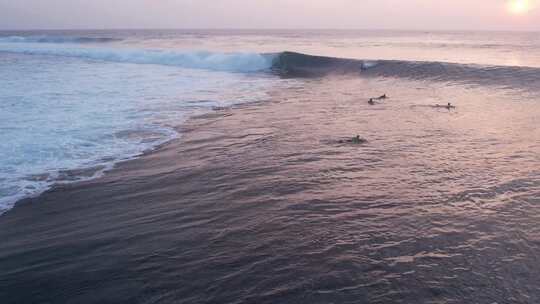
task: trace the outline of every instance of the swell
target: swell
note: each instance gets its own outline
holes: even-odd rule
[[[97,37],[75,36],[67,36],[45,35],[38,35],[36,36],[10,36],[0,37],[0,43],[55,43],[59,44],[66,43],[106,43],[119,41],[123,40],[119,38],[103,37]]]
[[[321,77],[333,74],[348,74],[362,76],[373,76],[403,78],[475,84],[482,85],[493,85],[514,88],[525,88],[537,90],[540,88],[540,68],[511,66],[487,66],[483,65],[417,61],[381,60],[362,60],[315,56],[291,52],[284,52],[275,57],[273,64],[273,70],[285,77]]]

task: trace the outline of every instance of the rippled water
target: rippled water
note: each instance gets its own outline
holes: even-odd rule
[[[179,200],[179,204],[189,202],[181,222],[167,222],[180,229],[184,227],[189,231],[175,232],[194,241],[185,252],[178,244],[153,260],[158,269],[169,258],[178,263],[168,279],[178,290],[164,295],[164,299],[186,299],[205,302],[307,303],[536,303],[540,298],[537,260],[540,239],[538,199],[540,195],[540,132],[534,125],[540,114],[536,101],[504,92],[442,84],[382,79],[363,80],[344,78],[328,78],[307,81],[301,88],[276,92],[272,99],[275,104],[245,111],[243,115],[215,124],[225,131],[210,133],[199,149],[212,151],[200,169],[204,180],[209,180],[208,194]],[[340,144],[339,140],[358,133],[369,142],[361,145]],[[369,106],[365,99],[385,92],[392,97],[376,106]],[[451,102],[458,106],[457,110],[434,109],[428,105]],[[182,282],[175,286],[174,278]]]
[[[0,265],[7,271],[3,277],[13,301],[57,301],[139,303],[537,303],[540,299],[539,255],[540,231],[536,225],[540,219],[540,130],[536,127],[540,113],[536,97],[515,91],[428,81],[340,76],[298,80],[292,86],[269,91],[269,101],[242,107],[190,121],[182,139],[140,160],[124,165],[100,181],[61,189],[45,195],[38,203],[44,206],[30,213],[8,213],[3,224],[11,226],[18,221],[37,220],[36,225],[0,232],[4,240]],[[339,143],[356,133],[369,141],[363,144]],[[386,93],[390,98],[370,107],[367,98]],[[452,110],[431,107],[449,102],[458,106]],[[49,214],[41,220],[40,212]]]
[[[295,100],[285,114],[276,107],[276,112],[267,123],[281,118],[284,123],[270,132],[272,152],[263,156],[274,159],[267,167],[276,168],[275,179],[266,179],[266,186],[256,186],[287,197],[266,229],[276,231],[273,249],[293,259],[282,264],[291,272],[276,291],[283,290],[284,298],[291,302],[382,303],[536,303],[540,297],[536,264],[540,235],[536,225],[539,218],[538,199],[540,195],[540,130],[536,125],[540,116],[537,100],[506,92],[444,84],[382,80],[367,81],[337,78],[311,81],[301,90],[279,97]],[[359,134],[370,141],[362,145],[339,145],[334,140],[339,135]],[[367,105],[366,98],[387,92],[392,98],[374,106]],[[428,105],[452,102],[459,107],[454,111],[435,109]],[[297,113],[302,113],[302,124],[295,124]],[[291,300],[284,290],[297,290]]]
[[[275,36],[266,37],[261,46],[253,46],[258,35],[188,34],[190,38],[162,31],[159,37],[133,37],[105,42],[115,44],[112,58],[98,46],[74,46],[77,56],[34,54],[35,49],[51,50],[31,40],[32,52],[0,51],[0,65],[21,67],[0,76],[13,90],[1,101],[15,99],[17,111],[3,111],[5,127],[15,128],[1,150],[21,147],[27,134],[38,145],[52,144],[51,151],[85,153],[84,145],[61,146],[62,141],[111,134],[134,139],[125,130],[137,130],[133,146],[114,141],[98,141],[104,149],[134,147],[136,151],[155,136],[139,132],[149,126],[179,132],[182,137],[137,160],[123,163],[102,178],[79,184],[63,185],[0,216],[0,298],[9,303],[411,303],[540,303],[540,208],[540,104],[535,54],[518,51],[536,45],[535,34],[515,35],[503,46],[508,34],[484,35],[480,46],[472,45],[478,34],[439,34],[436,41],[462,36],[459,44],[464,58],[462,64],[445,64],[444,54],[462,55],[447,49],[437,54],[440,62],[380,61],[347,61],[303,56],[272,66],[281,72],[248,73],[228,69],[188,68],[183,64],[162,65],[151,50],[153,63],[139,64],[130,57],[116,56],[136,44],[141,48],[157,44],[164,50],[176,45],[172,58],[185,58],[184,40],[217,47],[210,53],[191,53],[189,64],[216,60],[219,67],[230,67],[238,57],[214,52],[219,48],[275,47]],[[428,34],[356,36],[357,40],[386,41],[382,49],[407,48],[390,43],[427,36]],[[280,37],[292,50],[307,51],[316,34]],[[19,113],[46,121],[32,129],[16,129]],[[504,49],[527,64],[520,67],[504,67],[505,59],[497,59]],[[485,49],[482,65],[465,65],[481,47]],[[83,57],[85,48],[100,48],[101,59]],[[248,62],[259,64],[268,55],[248,54]],[[384,94],[391,97],[369,106],[367,99]],[[359,145],[345,142],[357,134],[368,141]],[[210,107],[238,103],[243,106],[219,108],[209,114]],[[45,102],[39,107],[32,103],[21,103],[29,98]],[[60,100],[60,112],[47,110]],[[450,103],[457,107],[450,110],[435,106]],[[345,46],[343,54],[360,50]],[[34,75],[36,65],[45,76]],[[75,117],[67,126],[64,117]],[[416,48],[426,47],[416,40]]]

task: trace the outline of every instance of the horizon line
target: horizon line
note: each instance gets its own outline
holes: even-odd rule
[[[378,28],[277,28],[237,28],[233,27],[215,28],[207,27],[209,28],[199,27],[172,28],[158,27],[138,28],[134,27],[118,28],[113,27],[107,28],[97,28],[85,27],[83,28],[0,28],[0,31],[6,32],[17,31],[138,31],[205,31],[380,31],[413,32],[516,32],[539,33],[540,29],[414,29]]]

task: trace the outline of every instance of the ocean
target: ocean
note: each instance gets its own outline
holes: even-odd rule
[[[50,31],[0,32],[0,237],[0,297],[8,303],[515,303],[540,302],[540,231],[537,227],[540,212],[540,32],[470,32],[294,30],[110,30],[104,31]],[[367,140],[359,144],[348,142],[356,134]],[[368,105],[368,100],[385,94],[389,97]]]
[[[389,66],[379,75],[393,77],[412,77],[443,81],[495,84],[512,88],[533,87],[538,84],[540,63],[540,36],[536,33],[363,31],[273,31],[163,30],[127,31],[54,31],[0,32],[0,88],[2,92],[0,119],[0,152],[0,211],[8,210],[19,199],[40,193],[54,184],[98,176],[116,162],[131,158],[179,135],[172,128],[196,113],[231,104],[265,100],[267,91],[286,82],[269,72],[277,55],[286,51],[330,57],[368,60],[367,64]],[[85,169],[84,174],[78,176],[66,172]]]

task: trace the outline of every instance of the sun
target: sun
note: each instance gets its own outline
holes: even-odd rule
[[[531,6],[529,0],[510,0],[508,3],[508,8],[511,13],[516,14],[523,14],[528,12],[531,8]]]

